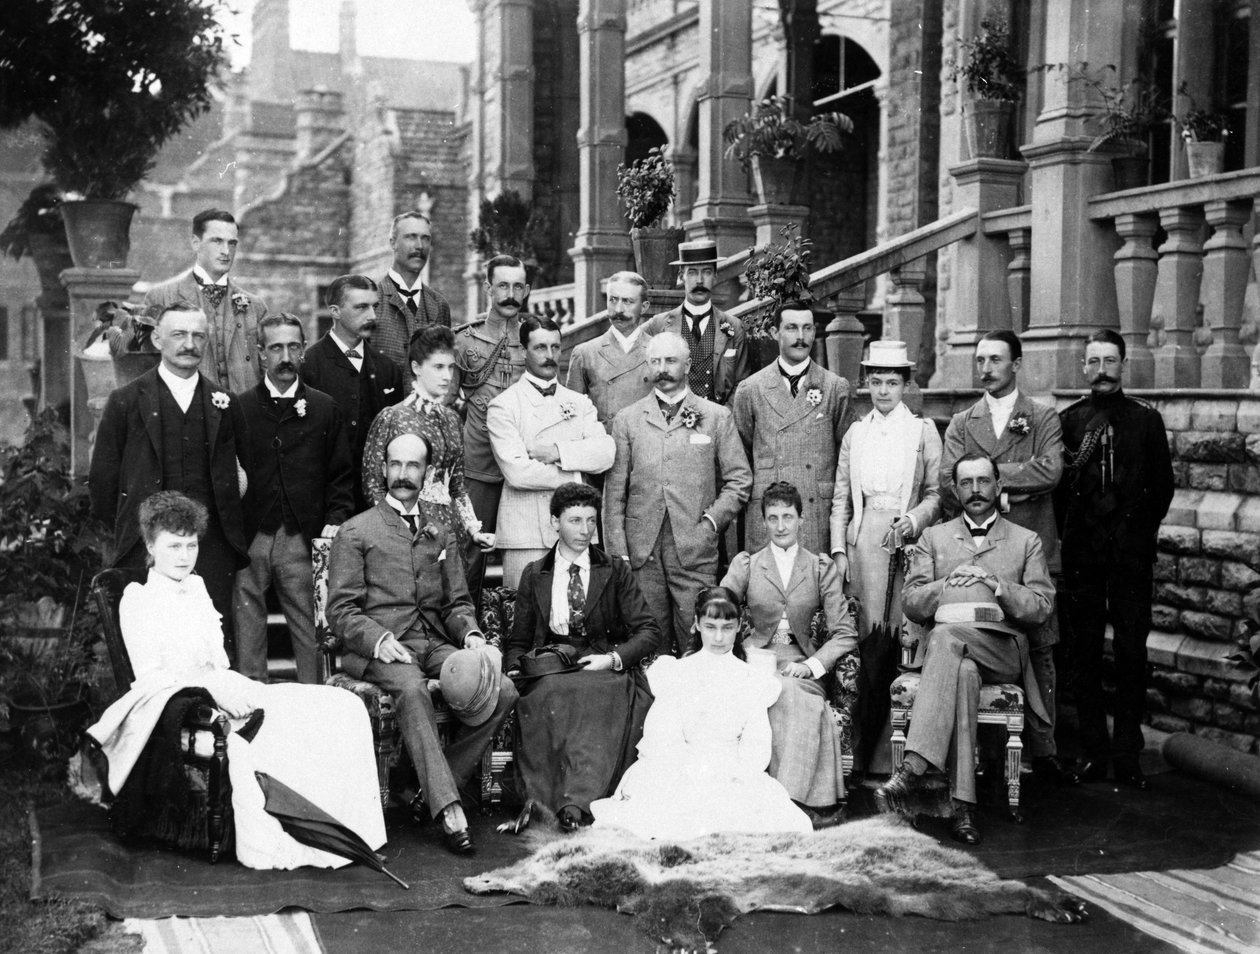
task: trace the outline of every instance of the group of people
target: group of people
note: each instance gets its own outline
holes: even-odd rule
[[[923,669],[905,760],[876,794],[880,808],[898,809],[927,768],[952,769],[956,838],[974,844],[974,709],[981,682],[1020,681],[1027,691],[1035,771],[1063,782],[1104,779],[1113,756],[1117,780],[1145,785],[1137,765],[1155,530],[1171,499],[1171,469],[1159,414],[1120,392],[1125,341],[1107,330],[1088,340],[1084,366],[1092,396],[1059,414],[1019,392],[1020,340],[1008,331],[988,334],[977,345],[977,374],[987,394],[950,423],[943,446],[935,425],[911,413],[903,399],[914,367],[902,342],[874,341],[862,366],[874,408],[855,422],[850,384],[812,359],[816,320],[807,302],[783,302],[772,321],[779,358],[750,375],[744,327],[712,304],[718,254],[712,241],[683,242],[677,262],[684,304],[646,320],[648,285],[633,271],[608,277],[608,331],[574,348],[561,385],[561,328],[527,312],[528,274],[519,259],[500,254],[486,264],[487,313],[453,330],[447,302],[421,279],[433,245],[428,217],[406,211],[390,227],[393,266],[381,280],[346,274],[327,288],[331,330],[312,344],[297,316],[273,312],[229,277],[239,237],[231,213],[210,209],[193,219],[194,267],[147,293],[160,365],[110,395],[96,437],[89,479],[95,511],[115,526],[114,564],[151,569],[124,597],[123,631],[136,671],[161,670],[166,688],[231,664],[243,676],[227,714],[265,706],[269,715],[249,743],[263,762],[272,708],[306,709],[339,689],[303,685],[304,698],[283,699],[267,683],[265,591],[273,589],[290,628],[300,684],[317,681],[311,540],[332,536],[326,615],[347,672],[389,690],[421,790],[412,807],[438,821],[450,851],[474,850],[463,806],[482,753],[516,710],[515,764],[526,799],[516,830],[539,808],[554,813],[562,830],[609,823],[652,837],[687,837],[713,830],[804,830],[841,821],[846,803],[839,729],[826,703],[822,678],[850,652],[862,658],[854,763],[865,772],[878,766],[898,648],[877,623],[909,617]],[[1061,614],[1073,631],[1074,681],[1087,757],[1077,772],[1058,762],[1054,746],[1056,581]],[[487,557],[497,551],[516,600],[513,626],[500,648],[488,646],[478,618]],[[222,625],[223,646],[158,652],[152,621],[162,619],[174,647],[185,643],[172,592],[201,604],[196,618]],[[1118,680],[1115,746],[1107,737],[1098,668],[1107,618],[1114,622]],[[101,739],[118,739],[124,716],[148,698],[139,683],[102,722]],[[431,696],[439,687],[460,724],[443,748]],[[265,767],[283,780],[306,748],[290,739],[286,755]],[[177,565],[157,559],[169,536],[182,555]],[[381,807],[361,805],[371,842]],[[142,638],[133,608],[150,603]],[[310,735],[310,745],[333,757],[327,738]]]

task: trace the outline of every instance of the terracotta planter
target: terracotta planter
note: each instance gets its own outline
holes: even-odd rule
[[[64,202],[61,206],[71,257],[76,268],[125,268],[130,250],[129,230],[132,218],[138,207],[131,203],[115,200],[81,200]]]
[[[668,288],[675,284],[675,268],[670,263],[678,257],[678,246],[685,238],[685,231],[680,228],[631,228],[630,233],[636,269],[652,288]]]
[[[796,159],[770,157],[754,155],[750,159],[755,186],[760,204],[783,205],[795,205],[800,164]]]
[[[1223,171],[1225,142],[1186,142],[1185,147],[1189,178],[1198,178],[1218,174]]]
[[[1011,129],[1015,103],[1007,101],[985,100],[973,100],[964,105],[963,119],[964,131],[971,158],[1008,158],[1011,138]]]
[[[48,235],[33,233],[29,235],[30,253],[37,270],[42,291],[46,294],[66,295],[59,277],[62,271],[73,266],[73,262],[64,230],[58,234]]]
[[[1129,189],[1140,188],[1148,185],[1149,177],[1149,164],[1148,157],[1144,155],[1126,155],[1113,157],[1112,162],[1114,185],[1114,191],[1121,191]]]

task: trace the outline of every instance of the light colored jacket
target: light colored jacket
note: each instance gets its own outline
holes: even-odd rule
[[[575,346],[572,351],[566,381],[567,387],[589,397],[595,405],[600,423],[608,427],[617,413],[629,405],[651,393],[653,388],[652,377],[646,361],[646,345],[650,335],[641,330],[629,352],[624,352],[611,329],[599,337]]]

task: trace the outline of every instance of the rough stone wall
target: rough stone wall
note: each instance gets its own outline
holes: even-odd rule
[[[539,267],[532,282],[536,288],[573,282],[573,263],[568,253],[575,241],[580,200],[577,137],[579,112],[577,5],[569,0],[557,0],[553,3],[536,5],[534,15],[534,166],[533,205],[546,219],[547,233],[536,252]]]

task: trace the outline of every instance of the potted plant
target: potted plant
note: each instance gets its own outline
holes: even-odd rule
[[[492,199],[483,199],[480,204],[478,226],[469,232],[469,246],[485,260],[500,254],[508,254],[519,258],[525,263],[531,285],[539,281],[536,253],[548,228],[547,218],[514,190],[507,190]]]
[[[0,64],[0,87],[15,91],[0,108],[0,128],[14,128],[32,119],[43,146],[40,162],[61,188],[86,197],[62,204],[72,258],[78,267],[123,267],[129,250],[129,224],[136,207],[122,200],[147,175],[164,143],[212,105],[211,85],[226,63],[223,29],[218,20],[224,0],[129,0],[121,14],[116,4],[67,3],[62,0],[28,0],[28,17],[40,26],[37,41],[8,45]]]
[[[789,96],[772,96],[755,103],[746,115],[728,123],[723,132],[726,158],[737,158],[746,170],[751,170],[759,199],[762,204],[796,204],[799,166],[811,147],[821,153],[834,153],[843,147],[843,135],[853,131],[852,119],[840,112],[826,112],[801,120],[794,115],[793,98]]]
[[[966,54],[965,60],[954,62],[949,69],[951,78],[961,83],[968,97],[963,110],[964,132],[972,158],[986,157],[1007,158],[1014,107],[1021,97],[1025,77],[1022,66],[1011,53],[1011,39],[1006,21],[995,17],[986,17],[980,21],[980,33],[976,36],[960,40],[959,45]]]
[[[1174,118],[1185,146],[1189,178],[1197,178],[1217,174],[1223,171],[1225,142],[1230,133],[1227,119],[1224,115],[1197,107],[1184,82],[1177,93],[1189,101],[1189,110]]]
[[[1102,102],[1097,112],[1102,129],[1090,144],[1089,152],[1108,146],[1117,153],[1112,160],[1116,191],[1147,185],[1149,177],[1148,151],[1151,131],[1169,118],[1169,111],[1164,97],[1156,85],[1140,75],[1126,83],[1104,82],[1098,77],[1078,72],[1078,76],[1094,89]],[[1115,67],[1109,64],[1103,70],[1115,73]]]
[[[810,289],[810,261],[812,254],[812,240],[801,237],[796,223],[781,228],[782,243],[772,243],[762,248],[752,248],[743,273],[750,299],[768,299],[773,304],[746,317],[744,324],[752,362],[758,369],[767,366],[778,356],[778,344],[774,335],[774,312],[782,302],[795,300],[813,302],[814,297]]]
[[[112,370],[109,387],[99,395],[107,397],[110,390],[128,383],[157,365],[161,356],[151,337],[157,321],[137,304],[107,300],[97,305],[95,312],[97,324],[85,342],[79,357],[83,361],[112,360]],[[88,384],[89,399],[96,395],[89,379]]]
[[[54,183],[45,183],[35,187],[0,234],[0,253],[17,261],[28,255],[32,258],[38,272],[41,288],[45,294],[61,292],[60,273],[73,265],[71,258],[60,206],[67,195]]]
[[[682,228],[663,227],[662,223],[671,208],[676,193],[673,169],[660,147],[653,147],[645,158],[636,161],[629,166],[619,163],[617,194],[622,201],[625,216],[631,227],[630,234],[637,270],[653,288],[672,287],[672,261],[685,234]]]

